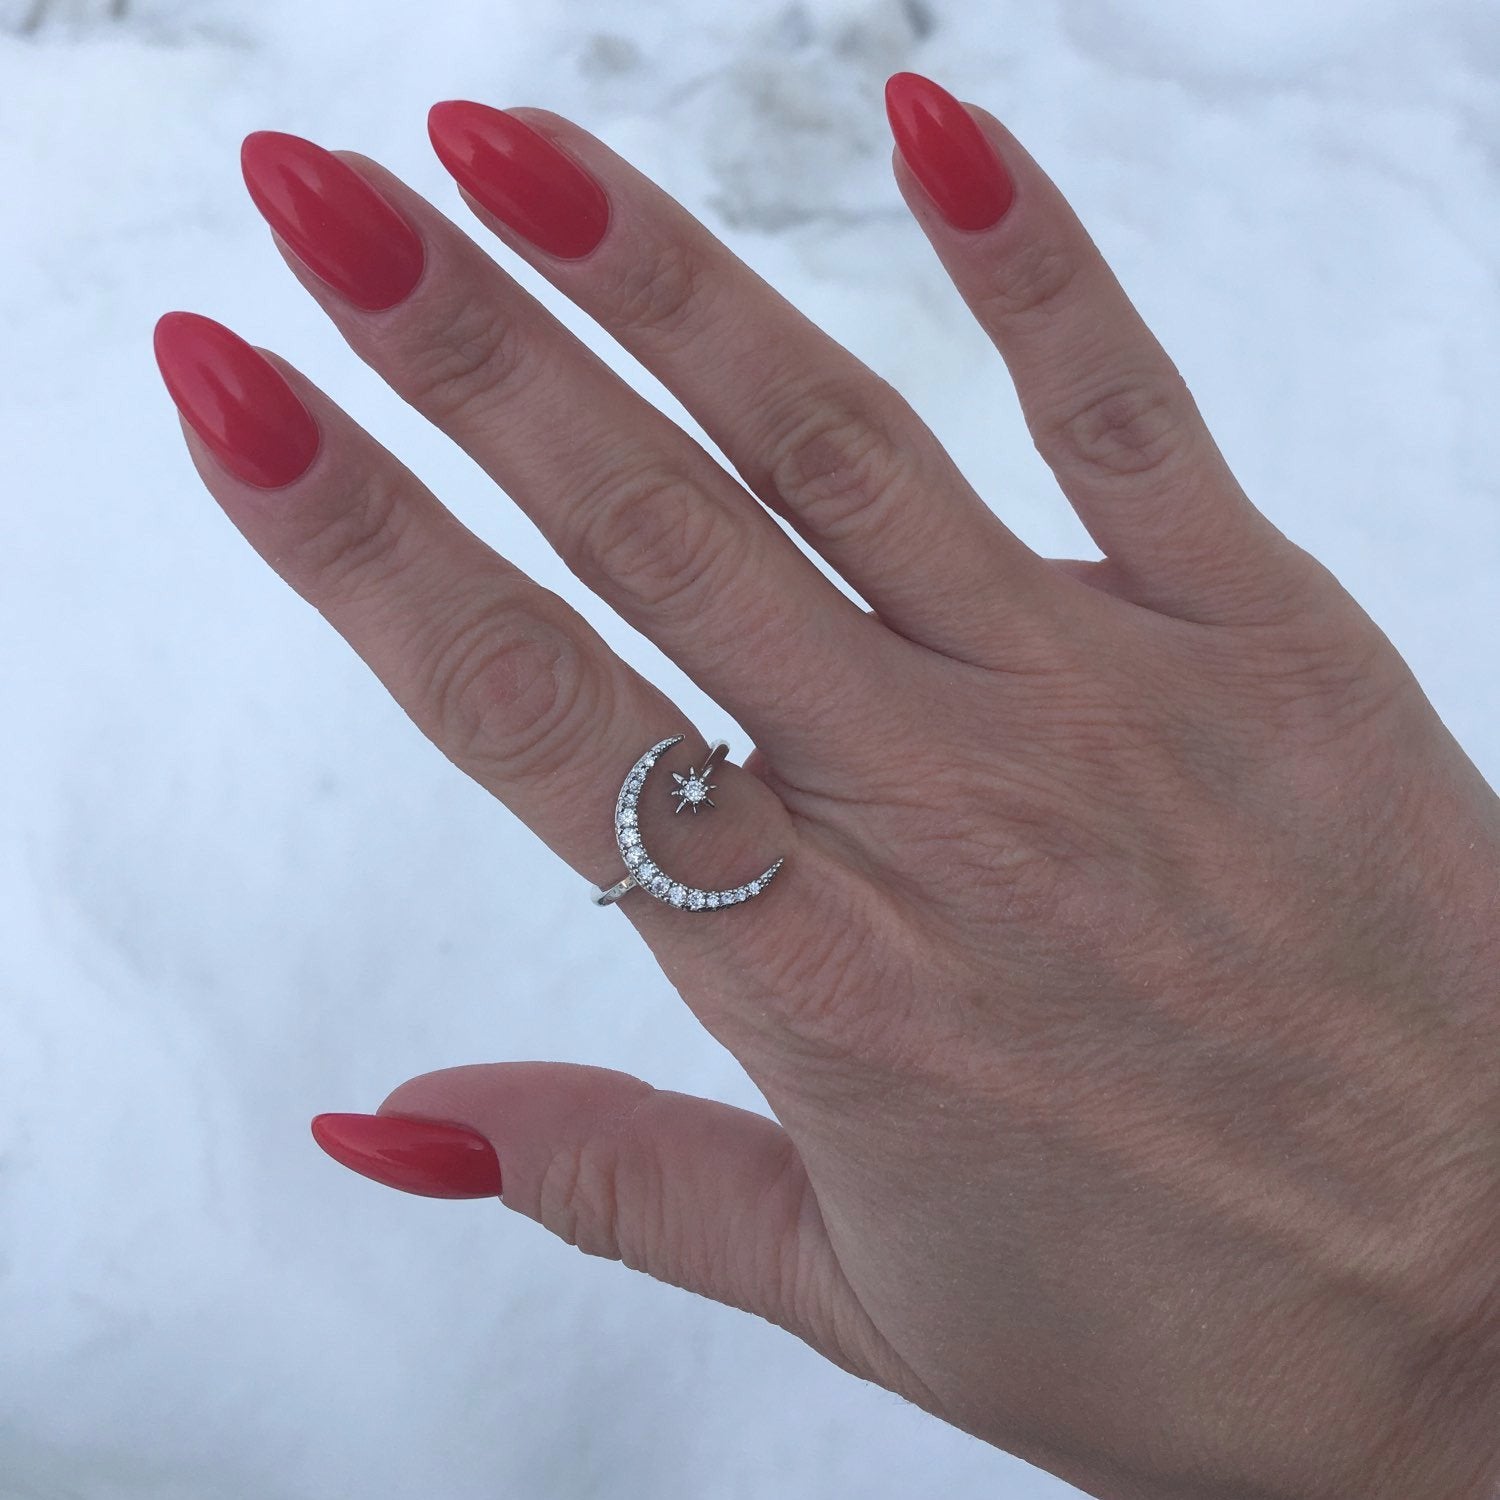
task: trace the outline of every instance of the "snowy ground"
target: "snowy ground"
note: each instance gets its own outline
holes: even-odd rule
[[[430,1204],[376,1189],[321,1158],[305,1132],[314,1110],[371,1107],[401,1078],[446,1063],[533,1055],[609,1063],[669,1085],[754,1103],[753,1091],[681,1008],[621,920],[583,907],[580,882],[425,744],[344,648],[248,551],[193,477],[148,352],[154,316],[174,305],[207,312],[296,361],[407,458],[474,525],[570,598],[580,593],[513,510],[357,364],[279,262],[237,179],[238,138],[266,126],[368,151],[453,210],[457,196],[424,142],[425,106],[446,95],[551,106],[590,125],[684,198],[795,299],[909,393],[1008,521],[1051,551],[1085,545],[1021,434],[1002,375],[898,203],[878,92],[889,70],[915,66],[1001,113],[1059,178],[1181,363],[1252,495],[1335,568],[1407,652],[1447,720],[1492,778],[1500,774],[1494,659],[1500,525],[1500,12],[1483,0],[996,0],[809,0],[777,6],[510,0],[133,0],[120,23],[96,0],[22,37],[32,0],[0,0],[0,443],[7,479],[0,516],[0,786],[0,1500],[291,1500],[530,1497],[1062,1496],[1072,1491],[850,1380],[774,1329],[576,1254],[496,1206]],[[647,647],[590,606],[589,615],[711,725],[724,723]]]

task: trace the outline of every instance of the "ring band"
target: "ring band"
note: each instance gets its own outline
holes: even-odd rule
[[[596,890],[591,897],[595,905],[604,906],[613,904],[639,884],[634,874],[629,874],[612,886]]]

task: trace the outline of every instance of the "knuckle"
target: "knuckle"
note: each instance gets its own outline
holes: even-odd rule
[[[659,1209],[666,1202],[664,1168],[659,1154],[639,1139],[635,1131],[636,1118],[659,1097],[653,1086],[634,1079],[633,1097],[623,1111],[597,1123],[584,1136],[560,1142],[547,1161],[536,1187],[536,1218],[553,1233],[588,1254],[619,1260],[634,1269],[664,1270],[662,1259],[674,1251]]]
[[[696,316],[708,292],[710,260],[705,252],[684,239],[666,239],[655,243],[646,254],[632,258],[615,291],[611,321],[627,329],[671,333]]]
[[[762,1234],[742,1240],[743,1252],[750,1260],[745,1279],[750,1284],[775,1289],[771,1308],[785,1318],[820,1304],[822,1289],[818,1285],[820,1266],[810,1253],[811,1243],[804,1235]],[[769,1222],[801,1223],[816,1210],[812,1185],[792,1138],[786,1135],[779,1144],[776,1165],[763,1191]]]
[[[454,760],[467,765],[499,764],[509,780],[549,772],[587,724],[605,707],[596,702],[603,687],[598,673],[591,671],[573,632],[535,611],[501,603],[477,612],[447,636],[419,671],[437,740]]]
[[[895,422],[887,422],[876,408],[843,393],[804,401],[804,411],[782,438],[767,477],[767,502],[781,513],[794,517],[821,536],[834,540],[881,524],[907,466],[889,432]]]
[[[517,319],[503,306],[468,297],[451,308],[422,348],[407,357],[392,384],[414,407],[439,421],[446,420],[512,384],[525,366],[527,339]]]
[[[1157,375],[1124,377],[1109,382],[1038,433],[1037,447],[1052,466],[1074,471],[1082,469],[1117,479],[1159,474],[1170,462],[1180,447],[1180,413],[1185,391],[1179,378],[1170,381]]]
[[[1082,257],[1071,249],[1044,239],[1022,245],[996,269],[995,279],[986,292],[987,311],[1009,322],[1045,318],[1073,299],[1077,280],[1084,264]]]
[[[736,551],[735,528],[724,511],[697,483],[674,469],[648,461],[631,470],[616,471],[578,502],[578,514],[582,519],[568,552],[571,567],[584,582],[600,593],[657,616],[692,612],[696,603],[727,582],[727,561]]]
[[[373,473],[352,492],[342,491],[323,497],[322,503],[308,506],[299,513],[299,528],[292,542],[288,564],[303,591],[319,599],[337,598],[344,603],[380,589],[398,566],[408,513],[403,503],[400,484],[391,474]]]
[[[1275,653],[1263,683],[1262,700],[1265,720],[1305,750],[1329,750],[1345,756],[1357,739],[1376,752],[1384,743],[1372,729],[1398,715],[1402,706],[1416,702],[1415,680],[1387,639],[1367,617],[1332,619],[1324,617],[1314,629],[1315,620],[1298,622],[1291,649]]]
[[[549,1231],[585,1253],[611,1259],[622,1259],[618,1154],[607,1137],[590,1137],[583,1141],[566,1143],[553,1154],[544,1171],[538,1193],[538,1218]]]

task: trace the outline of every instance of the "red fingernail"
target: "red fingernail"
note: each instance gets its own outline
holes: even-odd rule
[[[313,143],[288,134],[260,130],[246,137],[241,149],[242,172],[253,202],[270,225],[316,275],[360,308],[373,311],[393,307],[410,293],[423,271],[423,244],[414,229],[360,173],[336,156]]]
[[[434,105],[429,114],[429,135],[438,157],[460,185],[496,217],[547,253],[567,259],[582,257],[598,246],[608,224],[609,203],[602,189],[571,157],[530,126],[503,111],[467,101],[447,101]]]
[[[1004,215],[1014,198],[1014,187],[1007,170],[972,116],[957,99],[925,76],[903,71],[892,76],[886,84],[886,104],[889,121],[903,160],[922,185],[945,220],[956,228],[973,231],[991,227]]]
[[[311,1120],[311,1131],[318,1145],[335,1160],[350,1169],[383,1184],[410,1193],[437,1198],[460,1199],[498,1196],[501,1190],[500,1168],[494,1148],[486,1138],[466,1128],[429,1121],[379,1115],[324,1113]]]
[[[228,471],[246,482],[266,489],[286,485],[301,476],[311,464],[319,446],[319,432],[313,417],[279,371],[252,347],[223,325],[197,314],[170,311],[157,322],[154,335],[155,354],[164,382],[179,411]]]

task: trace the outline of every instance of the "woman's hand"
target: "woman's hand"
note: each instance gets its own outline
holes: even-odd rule
[[[685,912],[638,890],[623,905],[696,1015],[744,1064],[782,1123],[594,1069],[523,1063],[449,1070],[403,1084],[374,1119],[327,1117],[320,1138],[357,1170],[431,1194],[493,1193],[496,1150],[507,1203],[584,1248],[782,1323],[841,1365],[1103,1497],[1481,1497],[1500,1481],[1500,811],[1387,641],[1329,575],[1256,513],[1227,470],[1183,385],[1056,190],[999,124],[907,74],[890,86],[901,191],[1010,369],[1035,441],[1106,560],[1056,563],[1035,556],[998,521],[903,401],[761,282],[664,194],[579,128],[546,113],[439,105],[433,141],[484,225],[613,334],[703,425],[742,483],[589,353],[460,231],[375,163],[264,134],[246,143],[246,176],[298,276],[362,358],[472,456],[538,525],[582,580],[680,663],[757,741],[749,766],[721,768],[712,814],[676,817],[653,777],[641,806],[646,842],[686,879],[723,886],[787,857],[773,886],[733,911]],[[255,548],[348,639],[432,740],[593,881],[618,878],[612,810],[623,775],[654,741],[685,733],[663,767],[701,764],[703,737],[563,604],[477,541],[390,455],[298,374],[202,319],[170,314],[157,347],[205,483]],[[852,603],[795,547],[767,511],[786,520],[872,608]]]

